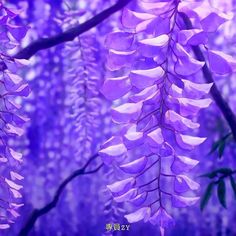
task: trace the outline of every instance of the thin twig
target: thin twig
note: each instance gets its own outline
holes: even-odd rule
[[[98,155],[99,154],[95,154],[95,155],[91,157],[83,167],[75,171],[64,180],[59,186],[51,202],[47,204],[43,207],[39,209],[34,209],[30,217],[25,225],[21,230],[19,234],[19,236],[27,236],[32,228],[33,228],[38,218],[47,213],[54,208],[55,208],[63,191],[65,188],[72,180],[81,175],[85,175],[90,174],[97,172],[102,168],[104,164],[101,164],[96,168],[92,170],[88,171],[86,171],[87,167],[95,160]]]
[[[215,82],[211,72],[207,65],[207,63],[205,63],[205,64],[202,69],[203,74],[205,79],[207,83],[213,83],[213,85],[210,92],[215,102],[221,111],[231,130],[235,141],[236,141],[236,117],[229,105],[225,100],[221,94]],[[206,62],[205,58],[199,46],[192,46],[192,49],[194,53],[197,60]],[[187,29],[193,29],[193,27],[191,21],[186,14],[182,13],[181,14],[181,15],[185,24]]]
[[[27,46],[18,52],[14,57],[20,59],[29,59],[39,51],[45,49],[47,49],[66,42],[74,40],[77,37],[83,33],[86,32],[96,26],[102,22],[110,16],[120,10],[133,0],[118,0],[116,4],[98,14],[92,18],[87,21],[64,32],[54,36],[47,38],[41,38]]]

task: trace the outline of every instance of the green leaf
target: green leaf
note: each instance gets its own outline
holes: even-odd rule
[[[215,152],[218,148],[218,147],[220,144],[221,140],[220,140],[216,141],[216,142],[212,144],[212,147],[209,153],[207,154],[210,155]]]
[[[221,205],[225,208],[227,208],[226,203],[226,188],[225,183],[223,179],[221,179],[218,184],[217,192],[219,201],[220,201]]]
[[[236,199],[236,183],[232,175],[230,177],[230,181],[234,194]]]
[[[199,176],[200,177],[207,177],[211,179],[214,179],[212,178],[217,177],[217,174],[231,175],[233,171],[231,170],[233,169],[227,168],[221,168],[217,169],[213,171]]]
[[[219,141],[214,142],[210,151],[208,154],[209,155],[210,155],[216,151],[218,150],[219,157],[220,159],[223,155],[226,145],[226,143],[232,135],[232,133],[229,133],[227,134],[218,140]]]
[[[207,177],[211,179],[212,179],[217,176],[217,171],[216,170],[199,176],[200,177]]]
[[[231,175],[233,171],[231,170],[233,169],[227,168],[220,168],[216,170],[217,172],[225,175]]]
[[[222,157],[226,146],[226,142],[224,141],[220,143],[218,149],[219,158],[221,159],[221,157]]]
[[[209,184],[202,198],[200,204],[200,208],[202,212],[203,210],[206,206],[208,203],[213,191],[214,185],[215,185],[213,181],[212,183]]]

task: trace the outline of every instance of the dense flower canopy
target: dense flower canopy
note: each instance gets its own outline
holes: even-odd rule
[[[236,235],[236,229],[233,223],[236,214],[235,201],[236,192],[235,167],[236,114],[235,51],[235,0],[225,2],[205,0],[102,0],[91,1],[61,0],[57,1],[47,0],[32,1],[28,0],[0,1],[0,72],[1,98],[0,176],[1,180],[0,203],[0,235],[152,235],[210,235]]]

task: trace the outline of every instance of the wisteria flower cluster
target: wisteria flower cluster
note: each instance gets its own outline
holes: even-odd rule
[[[208,37],[211,33],[216,31],[221,24],[232,18],[231,14],[225,14],[211,7],[207,1],[192,2],[175,0],[171,1],[156,1],[140,0],[124,9],[122,15],[122,22],[123,30],[108,34],[106,41],[106,46],[109,50],[107,63],[107,67],[113,76],[106,79],[102,89],[104,96],[108,99],[121,101],[121,104],[112,108],[112,120],[120,126],[120,131],[103,145],[99,153],[105,164],[110,165],[122,173],[121,179],[107,186],[112,193],[115,201],[120,202],[128,202],[132,207],[133,211],[125,216],[128,221],[132,223],[142,220],[159,226],[162,233],[164,233],[164,229],[174,223],[173,218],[170,213],[172,207],[179,208],[191,206],[200,198],[191,193],[199,188],[199,184],[190,178],[190,171],[198,164],[198,160],[192,159],[193,150],[205,141],[205,137],[198,136],[197,131],[199,127],[197,117],[201,109],[206,108],[211,104],[211,99],[207,97],[213,83],[203,83],[202,69],[208,62],[211,72],[220,75],[228,74],[235,70],[235,60],[222,52],[211,50],[207,47]],[[192,48],[197,45],[202,45],[207,61],[200,61],[195,58]],[[194,28],[188,30],[183,16],[188,16]]]
[[[24,66],[25,62],[17,59],[8,55],[8,51],[15,48],[20,40],[24,37],[29,27],[14,25],[14,20],[17,16],[19,12],[13,9],[7,8],[0,2],[0,47],[0,91],[1,95],[0,116],[0,129],[1,133],[0,138],[0,161],[1,165],[0,206],[1,210],[0,221],[0,229],[5,229],[10,227],[10,223],[11,225],[19,215],[17,209],[23,205],[19,200],[22,196],[20,192],[21,186],[20,181],[24,178],[18,172],[16,168],[22,161],[22,154],[14,149],[12,146],[13,137],[24,135],[23,125],[28,119],[19,112],[20,107],[19,102],[20,97],[24,97],[28,96],[30,91],[28,86],[21,77],[17,74],[18,68]]]

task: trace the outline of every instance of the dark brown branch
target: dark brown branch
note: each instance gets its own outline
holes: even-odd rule
[[[96,26],[102,22],[110,16],[124,7],[130,2],[133,0],[118,0],[118,2],[114,5],[98,14],[89,20],[60,34],[57,35],[49,38],[44,38],[37,40],[18,52],[14,57],[20,59],[29,59],[39,51],[45,49],[50,48],[63,43],[74,40],[76,37]]]
[[[204,77],[207,83],[213,83],[213,85],[210,92],[215,102],[221,111],[231,130],[235,141],[236,139],[236,117],[230,107],[221,94],[214,80],[211,72],[206,63],[205,64],[202,70],[203,72]],[[199,46],[192,46],[193,51],[197,60],[206,62],[205,58]],[[187,29],[194,29],[190,20],[185,14],[181,13],[181,15],[183,19]]]
[[[21,230],[19,234],[19,236],[27,236],[32,228],[33,228],[38,218],[43,215],[47,213],[54,208],[55,208],[63,191],[65,188],[72,180],[81,175],[85,175],[95,173],[101,169],[103,165],[103,164],[100,165],[96,168],[92,170],[88,171],[86,171],[87,167],[91,164],[91,162],[95,160],[98,155],[98,154],[93,155],[82,168],[75,171],[70,175],[61,183],[56,192],[51,202],[47,204],[43,207],[39,209],[34,209],[31,215],[26,224]]]

